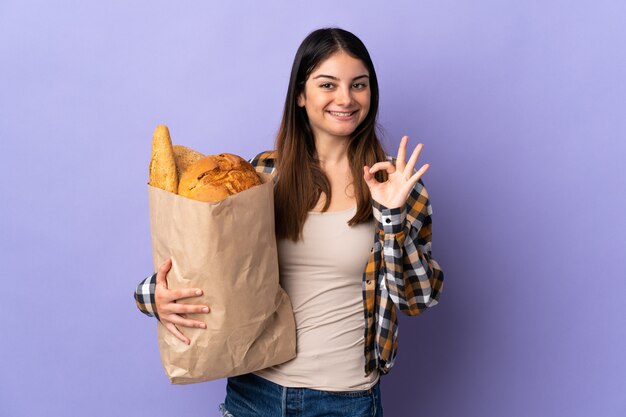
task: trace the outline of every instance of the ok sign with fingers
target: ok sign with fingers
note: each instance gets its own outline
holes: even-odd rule
[[[409,195],[414,186],[429,167],[429,164],[424,164],[417,172],[413,173],[414,168],[420,153],[423,147],[421,143],[417,145],[407,163],[406,161],[406,152],[408,136],[404,136],[401,141],[399,147],[398,154],[395,166],[389,161],[375,163],[372,167],[364,166],[364,179],[370,191],[373,200],[388,208],[398,208],[404,206]],[[382,183],[375,179],[374,174],[384,169],[388,175],[388,180]]]

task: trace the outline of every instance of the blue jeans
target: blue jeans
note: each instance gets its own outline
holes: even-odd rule
[[[383,412],[380,391],[380,380],[371,389],[362,391],[348,391],[342,392],[324,391],[306,388],[290,388],[281,386],[251,373],[235,377],[228,378],[225,403],[220,405],[220,409],[224,417],[359,417],[383,417]]]

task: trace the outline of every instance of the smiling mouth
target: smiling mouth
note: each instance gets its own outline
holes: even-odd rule
[[[356,110],[352,112],[342,112],[328,111],[331,115],[339,117],[349,117],[356,113],[357,112]]]

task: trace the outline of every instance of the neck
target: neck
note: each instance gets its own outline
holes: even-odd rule
[[[316,153],[322,167],[327,166],[335,166],[347,162],[347,157],[348,137],[336,137],[316,135],[315,139]]]

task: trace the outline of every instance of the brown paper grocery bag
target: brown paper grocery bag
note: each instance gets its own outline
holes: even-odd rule
[[[203,289],[203,296],[178,301],[182,303],[210,305],[211,312],[207,314],[188,314],[188,318],[201,320],[207,323],[207,329],[181,328],[192,343],[186,346],[158,322],[158,339],[162,363],[172,384],[187,384],[243,374],[287,361],[295,357],[296,351],[294,316],[289,298],[280,286],[274,222],[273,182],[268,174],[259,174],[263,183],[215,203],[198,202],[148,185],[153,258],[155,271],[168,257],[172,257],[172,267],[167,275],[168,287],[172,289],[197,287]]]

